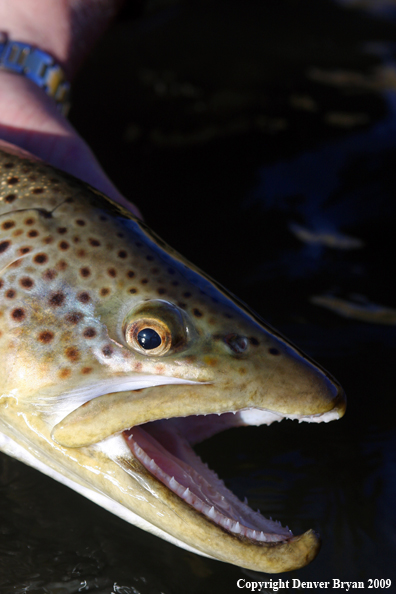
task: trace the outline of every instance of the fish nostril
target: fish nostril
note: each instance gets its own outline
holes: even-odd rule
[[[233,352],[237,353],[241,353],[247,350],[248,344],[248,340],[247,338],[233,333],[228,335],[224,337],[224,342],[230,347]]]

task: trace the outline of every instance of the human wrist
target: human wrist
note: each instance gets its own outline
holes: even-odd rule
[[[67,78],[71,80],[89,52],[117,13],[124,0],[15,0],[0,2],[0,30],[6,34],[10,40],[20,41],[38,48],[52,56],[65,72]]]
[[[39,48],[53,57],[65,71],[69,78],[73,70],[69,64],[70,60],[71,20],[70,1],[60,0],[56,2],[49,0],[19,0],[12,2],[0,2],[0,17],[1,29],[11,41],[20,41]]]

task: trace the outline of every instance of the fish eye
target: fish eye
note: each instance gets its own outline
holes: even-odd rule
[[[153,300],[143,302],[137,305],[134,310],[130,311],[124,319],[122,326],[123,340],[128,347],[145,356],[162,356],[166,354],[171,350],[171,353],[182,350],[187,343],[187,328],[186,321],[182,312],[172,304],[162,300]]]
[[[137,339],[141,347],[147,350],[151,350],[159,347],[162,341],[160,335],[152,328],[146,328],[138,332]]]
[[[125,327],[125,339],[128,345],[139,352],[146,355],[155,356],[163,355],[172,347],[172,335],[168,326],[161,320],[146,317],[133,320]]]

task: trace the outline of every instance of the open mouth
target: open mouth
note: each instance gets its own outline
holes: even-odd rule
[[[124,431],[123,435],[132,453],[149,472],[169,489],[197,511],[203,514],[217,525],[239,537],[244,537],[257,542],[278,542],[290,539],[294,536],[289,529],[282,527],[280,523],[267,519],[259,513],[254,511],[246,504],[241,502],[208,467],[192,449],[190,439],[194,443],[197,438],[190,418],[184,419],[178,418],[170,420],[150,422]],[[226,413],[218,424],[224,425],[228,422],[232,425],[237,424],[233,414]],[[207,424],[214,415],[201,418],[196,416],[197,434],[201,433],[200,426],[204,418]],[[212,427],[212,432],[218,431]],[[218,419],[213,419],[215,424]],[[187,421],[184,426],[182,421]]]
[[[89,400],[75,409],[53,428],[54,440],[66,447],[96,446],[134,478],[145,475],[144,484],[148,486],[150,493],[159,495],[164,486],[185,506],[207,521],[239,540],[252,545],[270,546],[295,543],[297,539],[288,528],[275,521],[266,518],[238,499],[193,450],[194,445],[224,430],[232,427],[269,424],[286,418],[309,422],[326,422],[340,418],[345,411],[345,398],[342,391],[333,395],[329,410],[315,414],[295,414],[253,407],[235,409],[222,407],[224,412],[192,413],[186,410],[190,406],[197,411],[196,395],[200,397],[201,409],[213,408],[211,386],[190,381],[188,386],[170,384],[159,387],[147,387],[142,390],[108,393],[92,398],[94,387],[90,388]],[[182,411],[186,413],[185,418],[177,415]],[[165,413],[168,418],[159,417]]]

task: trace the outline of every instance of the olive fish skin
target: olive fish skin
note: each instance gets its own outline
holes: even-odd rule
[[[289,531],[255,513],[236,499],[210,470],[206,470],[189,446],[230,426],[267,424],[285,417],[320,423],[342,417],[345,410],[345,393],[334,379],[218,285],[159,239],[144,223],[91,187],[15,149],[5,146],[0,155],[0,449],[62,482],[134,524],[194,552],[256,570],[276,573],[301,567],[315,558],[321,542],[312,530],[296,538]]]

